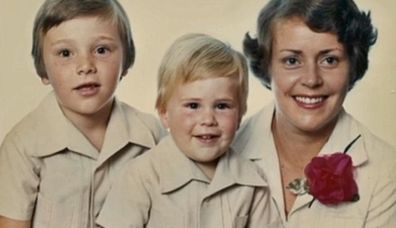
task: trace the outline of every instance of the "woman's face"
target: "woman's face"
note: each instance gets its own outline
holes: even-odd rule
[[[272,46],[272,54],[270,68],[271,82],[271,86],[275,96],[276,104],[276,111],[275,120],[277,125],[289,130],[311,134],[323,133],[331,131],[335,125],[336,119],[342,108],[343,102],[348,90],[349,74],[349,60],[343,45],[338,42],[337,35],[330,33],[317,33],[313,31],[301,20],[297,18],[278,21],[274,28],[274,38]]]

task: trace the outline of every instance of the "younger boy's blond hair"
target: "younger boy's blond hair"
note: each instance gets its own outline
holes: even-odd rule
[[[182,84],[204,79],[225,77],[226,78],[236,78],[239,84],[237,94],[241,116],[246,113],[247,106],[248,86],[248,70],[245,57],[239,52],[233,49],[228,45],[219,40],[204,34],[187,34],[177,39],[170,47],[163,58],[158,74],[158,91],[156,103],[156,108],[160,114],[164,112],[172,94],[176,87]]]

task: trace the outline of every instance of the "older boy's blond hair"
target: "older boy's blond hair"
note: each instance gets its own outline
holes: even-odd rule
[[[239,100],[239,104],[241,116],[246,112],[247,107],[248,85],[248,70],[246,60],[241,53],[233,49],[228,45],[219,40],[204,34],[187,34],[177,39],[166,52],[159,69],[158,78],[158,91],[156,103],[156,108],[159,113],[163,113],[176,87],[182,84],[209,78],[217,78],[224,77],[237,79],[239,84],[237,94]]]

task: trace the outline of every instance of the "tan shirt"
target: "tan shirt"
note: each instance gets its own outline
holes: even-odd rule
[[[295,228],[307,228],[316,227],[325,228],[346,227],[351,228],[396,227],[396,150],[373,135],[363,126],[343,110],[340,116],[336,126],[331,136],[320,152],[319,156],[343,151],[350,142],[360,134],[363,136],[349,149],[348,154],[352,157],[353,165],[357,167],[356,172],[356,180],[358,185],[360,198],[359,202],[346,203],[335,206],[322,205],[317,199],[309,209],[308,205],[313,196],[308,195],[298,196],[287,218],[284,212],[284,203],[278,159],[271,131],[271,124],[275,107],[271,104],[243,123],[236,139],[234,147],[238,151],[243,151],[244,156],[256,162],[262,169],[267,176],[272,195],[284,223],[286,227]]]
[[[36,109],[26,117],[7,135],[0,148],[0,215],[19,220],[32,220],[33,227],[68,228],[77,228],[94,227],[94,221],[100,209],[114,179],[120,169],[128,161],[155,145],[163,132],[161,125],[154,117],[144,114],[121,102],[116,100],[107,129],[102,150],[98,152],[80,132],[64,116],[58,105],[54,94],[50,93]]]
[[[160,142],[157,147],[141,156],[130,164],[115,185],[106,201],[97,221],[101,225],[107,228],[205,228],[279,227],[280,221],[271,202],[266,182],[260,175],[256,166],[248,160],[244,160],[233,152],[229,152],[220,159],[212,183],[207,178],[194,162],[186,157],[177,147],[170,136]]]

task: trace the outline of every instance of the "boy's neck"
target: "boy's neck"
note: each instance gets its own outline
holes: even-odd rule
[[[63,110],[64,114],[72,123],[88,140],[100,153],[103,144],[107,127],[114,102],[110,102],[109,104],[104,107],[99,111],[93,114],[86,115],[84,114],[73,112]]]
[[[218,162],[219,159],[215,160],[217,161],[205,162],[206,163],[200,162],[196,162],[196,163],[201,171],[202,171],[209,180],[212,180],[214,176]]]

